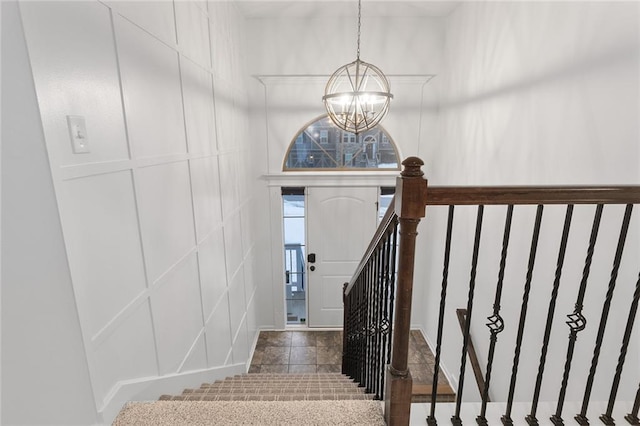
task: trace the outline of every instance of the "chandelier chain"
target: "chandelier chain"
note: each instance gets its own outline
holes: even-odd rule
[[[357,60],[361,59],[360,58],[360,46],[361,26],[361,0],[359,0],[358,3],[358,18],[357,39]]]

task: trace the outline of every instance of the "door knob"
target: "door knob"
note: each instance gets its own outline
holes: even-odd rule
[[[315,266],[311,265],[313,266],[310,266],[310,270],[313,271],[315,271],[316,267],[315,269]]]

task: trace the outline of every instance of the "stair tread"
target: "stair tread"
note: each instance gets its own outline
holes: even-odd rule
[[[362,393],[358,394],[351,393],[345,394],[341,394],[337,393],[333,394],[218,394],[200,393],[198,394],[192,394],[172,396],[168,395],[162,395],[159,400],[186,401],[248,401],[252,400],[265,401],[281,401],[304,400],[373,400],[375,395]]]
[[[360,386],[350,378],[340,373],[318,373],[298,374],[276,373],[259,373],[238,375],[210,383],[202,383],[200,388],[186,389],[179,395],[162,395],[159,400],[176,401],[286,401],[309,400],[372,400],[376,396],[366,393],[365,388]]]
[[[297,388],[287,389],[269,388],[267,389],[185,389],[182,394],[282,394],[295,393],[318,394],[360,394],[365,393],[363,389],[354,389],[350,390],[336,389],[319,389]]]
[[[199,388],[193,388],[204,390],[208,389],[215,390],[221,390],[244,389],[255,389],[257,390],[273,388],[284,389],[329,389],[342,390],[344,391],[362,389],[356,386],[351,387],[329,386],[274,386],[262,385],[260,386],[202,386]]]

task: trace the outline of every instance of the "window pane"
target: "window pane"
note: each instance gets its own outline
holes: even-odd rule
[[[392,200],[394,195],[392,194],[386,194],[384,195],[380,195],[379,206],[379,220],[381,220],[384,216]]]
[[[389,135],[379,126],[357,135],[343,131],[333,124],[328,116],[324,116],[300,131],[289,148],[285,164],[285,170],[318,169],[370,169],[374,168],[399,169],[399,164],[396,153],[395,147]]]
[[[304,218],[290,218],[284,217],[284,239],[286,245],[292,244],[296,244],[305,245],[305,239]]]
[[[283,201],[284,217],[304,217],[304,195],[283,195]]]

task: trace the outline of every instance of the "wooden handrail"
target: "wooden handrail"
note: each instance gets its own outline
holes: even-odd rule
[[[345,288],[344,293],[345,295],[349,293],[355,284],[358,277],[374,252],[381,240],[387,232],[396,217],[394,206],[395,202],[395,194],[378,227],[366,251],[354,273],[351,280]]]
[[[507,204],[520,205],[533,204],[633,204],[640,203],[640,185],[623,185],[619,186],[484,186],[480,187],[462,186],[428,186],[426,205],[503,205]]]

